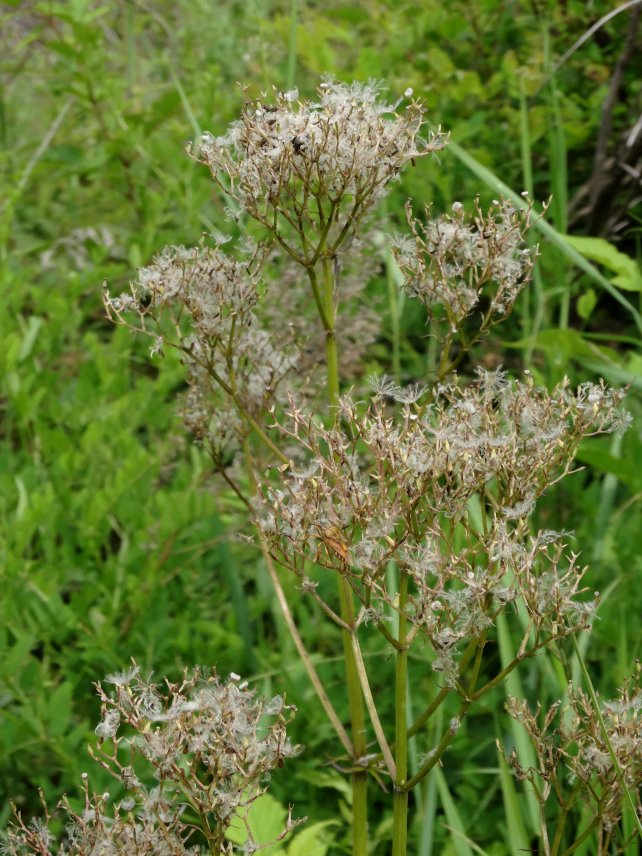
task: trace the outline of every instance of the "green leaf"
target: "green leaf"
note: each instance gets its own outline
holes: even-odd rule
[[[29,658],[31,649],[35,646],[37,639],[30,635],[23,635],[19,631],[11,629],[17,640],[10,647],[3,657],[2,671],[3,677],[7,677],[11,678],[23,674],[24,667]]]
[[[614,456],[604,445],[601,440],[585,440],[581,445],[576,456],[578,460],[603,473],[610,473],[629,486],[638,490],[642,487],[642,474],[625,459]]]
[[[440,77],[447,77],[453,74],[456,69],[447,53],[434,45],[428,49],[426,56],[428,63],[433,70],[437,72]]]
[[[257,844],[262,846],[276,841],[285,829],[287,820],[287,810],[273,797],[267,792],[252,803],[246,813],[237,813],[237,817],[226,833],[226,837],[235,844],[245,844],[248,838],[246,824],[249,828],[252,837]],[[262,848],[261,852],[267,856],[282,856],[285,852],[279,843],[274,845]]]
[[[326,856],[330,842],[326,839],[325,830],[329,827],[337,824],[337,821],[331,820],[329,821],[319,822],[307,827],[293,839],[287,851],[288,856]]]
[[[21,363],[24,360],[30,355],[32,351],[40,330],[43,324],[43,318],[36,316],[31,316],[28,320],[27,325],[18,358]]]
[[[605,239],[600,238],[564,235],[564,239],[587,259],[594,261],[616,274],[613,280],[613,284],[626,291],[642,291],[642,271],[635,260],[619,250]]]
[[[630,385],[632,389],[642,391],[642,377],[637,373],[610,362],[596,360],[586,359],[582,361],[583,368],[592,371],[598,376],[603,378],[611,384],[616,385]]]
[[[542,351],[557,362],[567,362],[572,359],[610,361],[615,365],[618,357],[617,353],[612,349],[599,345],[584,338],[580,332],[575,330],[551,328],[539,332],[533,343],[526,339],[510,343],[510,347],[527,347],[530,343],[535,351]]]
[[[586,292],[579,297],[576,305],[578,314],[583,320],[587,320],[590,316],[597,303],[597,296],[595,292],[591,287]]]
[[[59,686],[53,693],[50,698],[47,708],[47,719],[48,717],[47,729],[50,735],[55,736],[62,736],[67,730],[71,720],[72,683],[66,681]]]
[[[343,776],[335,772],[329,771],[319,771],[314,770],[310,771],[303,771],[300,775],[313,786],[319,788],[331,788],[337,790],[346,800],[350,805],[352,801],[352,789],[348,780]]]
[[[433,768],[432,774],[436,779],[440,800],[446,816],[447,823],[451,830],[453,848],[457,856],[473,856],[473,851],[470,845],[468,836],[455,802],[449,788],[444,774],[438,765]]]

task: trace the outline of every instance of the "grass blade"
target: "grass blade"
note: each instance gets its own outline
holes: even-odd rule
[[[298,23],[298,0],[291,0],[290,23],[290,31],[288,51],[288,59],[286,81],[286,88],[291,91],[295,86],[297,62],[297,45]]]
[[[533,747],[525,731],[517,721],[511,719],[511,730],[519,762],[525,769],[537,769],[537,761]],[[515,647],[512,642],[511,635],[505,615],[499,615],[496,622],[501,663],[503,667],[512,661],[514,654]],[[540,815],[537,800],[532,791],[525,789],[524,793],[528,809],[529,824],[534,833],[538,831]],[[506,696],[512,696],[518,699],[523,699],[524,695],[520,678],[515,669],[507,677],[504,683]],[[502,788],[504,791],[504,785],[502,780]]]
[[[508,835],[508,840],[511,853],[528,853],[530,849],[529,837],[526,830],[526,824],[522,809],[522,803],[516,789],[513,777],[507,763],[500,751],[499,756],[500,778]]]
[[[473,849],[461,818],[449,788],[444,774],[438,765],[433,768],[431,777],[435,777],[440,799],[452,836],[452,843],[457,856],[473,856]],[[477,853],[482,852],[479,847],[475,849]]]

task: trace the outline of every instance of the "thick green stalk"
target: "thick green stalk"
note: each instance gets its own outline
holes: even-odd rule
[[[322,319],[326,337],[326,356],[327,394],[329,406],[335,409],[339,396],[339,372],[338,353],[335,329],[335,298],[333,260],[325,255],[322,259],[323,271],[322,297],[323,312]],[[352,646],[351,633],[342,631],[350,720],[355,763],[365,756],[367,748],[364,704],[355,654]],[[353,856],[367,856],[367,771],[355,771],[352,775],[353,797]],[[346,625],[354,627],[355,615],[352,591],[346,578],[341,577],[339,581],[341,616]],[[316,280],[308,268],[311,283],[316,285]]]
[[[342,631],[350,720],[355,763],[365,756],[367,748],[364,706],[358,670],[350,632]],[[353,801],[353,856],[367,856],[367,771],[355,771],[352,775]],[[341,617],[349,626],[354,626],[355,616],[352,592],[346,578],[340,577],[340,588]]]
[[[408,733],[407,710],[408,660],[408,648],[406,643],[407,631],[407,618],[406,611],[408,595],[408,573],[402,570],[400,574],[399,586],[398,613],[398,639],[401,649],[397,651],[396,660],[395,711],[395,759],[397,775],[395,782],[393,816],[393,856],[406,856],[407,847],[408,791],[402,789],[406,782],[408,771]]]

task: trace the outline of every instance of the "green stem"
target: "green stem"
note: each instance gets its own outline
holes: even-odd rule
[[[277,598],[284,619],[293,641],[316,693],[323,708],[344,747],[350,755],[353,751],[352,744],[329,698],[300,635],[288,604],[275,567],[262,534],[259,531],[259,543]]]
[[[395,781],[393,817],[393,856],[407,856],[408,791],[403,790],[408,774],[408,737],[407,704],[408,668],[407,625],[408,621],[406,612],[408,596],[408,573],[402,570],[400,574],[398,607],[399,623],[398,639],[400,647],[396,656],[395,719],[395,759],[397,775]]]
[[[383,758],[390,775],[393,780],[396,778],[396,768],[395,761],[384,733],[370,686],[365,665],[359,644],[357,630],[355,629],[351,636],[353,650],[358,670],[360,682],[367,709],[380,747]]]
[[[414,789],[425,777],[440,760],[453,739],[456,733],[454,729],[449,727],[444,733],[440,741],[424,764],[420,768],[416,774],[405,784],[404,789],[408,792]],[[467,712],[471,704],[471,700],[464,700],[460,705],[456,719],[461,721]]]
[[[315,270],[313,265],[307,266],[307,271],[315,303],[322,325],[323,329],[327,332],[331,325],[331,321],[326,316],[324,300],[320,290]]]
[[[326,353],[327,387],[328,400],[331,407],[336,407],[339,396],[339,375],[338,352],[335,328],[334,283],[333,262],[331,258],[325,256],[322,261],[324,274],[323,293],[323,302],[325,315],[328,325],[325,331],[326,335]]]
[[[381,633],[388,643],[398,651],[402,651],[402,647],[399,642],[385,626],[383,622],[379,622],[375,625],[377,630]]]
[[[352,644],[352,633],[344,630],[342,634],[352,738],[355,766],[363,759],[367,752],[365,712],[358,667]],[[323,309],[322,321],[326,332],[326,362],[328,403],[331,408],[337,407],[339,393],[339,373],[338,354],[335,330],[334,279],[332,258],[324,256],[322,260],[324,277],[321,298]],[[366,856],[368,839],[367,824],[367,773],[365,769],[352,772],[353,801],[353,856]],[[355,612],[352,591],[346,577],[341,576],[339,582],[341,617],[345,624],[354,630]]]
[[[315,252],[309,262],[311,266],[315,265],[318,260],[326,250],[327,241],[331,227],[332,227],[337,209],[337,204],[332,202],[329,213],[324,223]],[[323,209],[319,202],[319,215],[320,223],[323,216]],[[334,247],[331,254],[335,255],[337,247]]]
[[[440,706],[448,694],[452,691],[450,687],[444,686],[433,700],[419,716],[408,730],[408,737],[412,737],[418,733],[426,722],[430,719],[433,714]],[[476,640],[471,640],[468,645],[462,657],[460,664],[460,674],[463,672],[476,650],[477,645]]]
[[[443,735],[439,743],[419,770],[402,788],[407,792],[413,790],[439,761],[452,741],[461,722],[467,713],[473,701],[479,695],[474,691],[481,667],[486,639],[486,632],[478,640],[474,640],[476,656],[468,685],[468,690],[460,705],[457,715]]]
[[[564,830],[569,812],[573,805],[581,789],[581,780],[574,787],[567,802],[563,807],[557,823],[556,830],[551,850],[551,856],[558,856],[560,849]]]
[[[358,763],[366,754],[366,731],[364,709],[358,668],[352,645],[352,634],[347,631],[342,631],[349,708],[354,755],[353,762]],[[352,777],[353,799],[353,856],[367,856],[367,771],[353,771]],[[355,620],[354,603],[349,584],[345,578],[341,576],[340,587],[341,616],[345,623],[353,628]]]
[[[474,700],[478,699],[503,681],[513,670],[519,666],[521,662],[534,656],[544,647],[558,637],[549,636],[522,654],[516,657],[493,678],[476,691],[470,693],[470,698]]]
[[[451,691],[451,688],[446,686],[442,688],[432,701],[414,722],[408,730],[408,737],[414,737],[430,719]]]
[[[288,63],[286,81],[287,89],[291,90],[294,88],[296,76],[297,54],[298,9],[298,4],[297,0],[291,0],[290,21],[290,32],[288,58]]]

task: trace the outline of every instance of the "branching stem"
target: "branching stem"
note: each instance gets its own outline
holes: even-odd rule
[[[398,615],[398,635],[399,649],[396,655],[395,712],[395,750],[396,770],[393,813],[393,856],[405,856],[407,849],[408,791],[404,789],[408,773],[408,738],[407,715],[408,660],[407,631],[408,622],[407,613],[409,577],[408,571],[401,570],[399,580]]]

